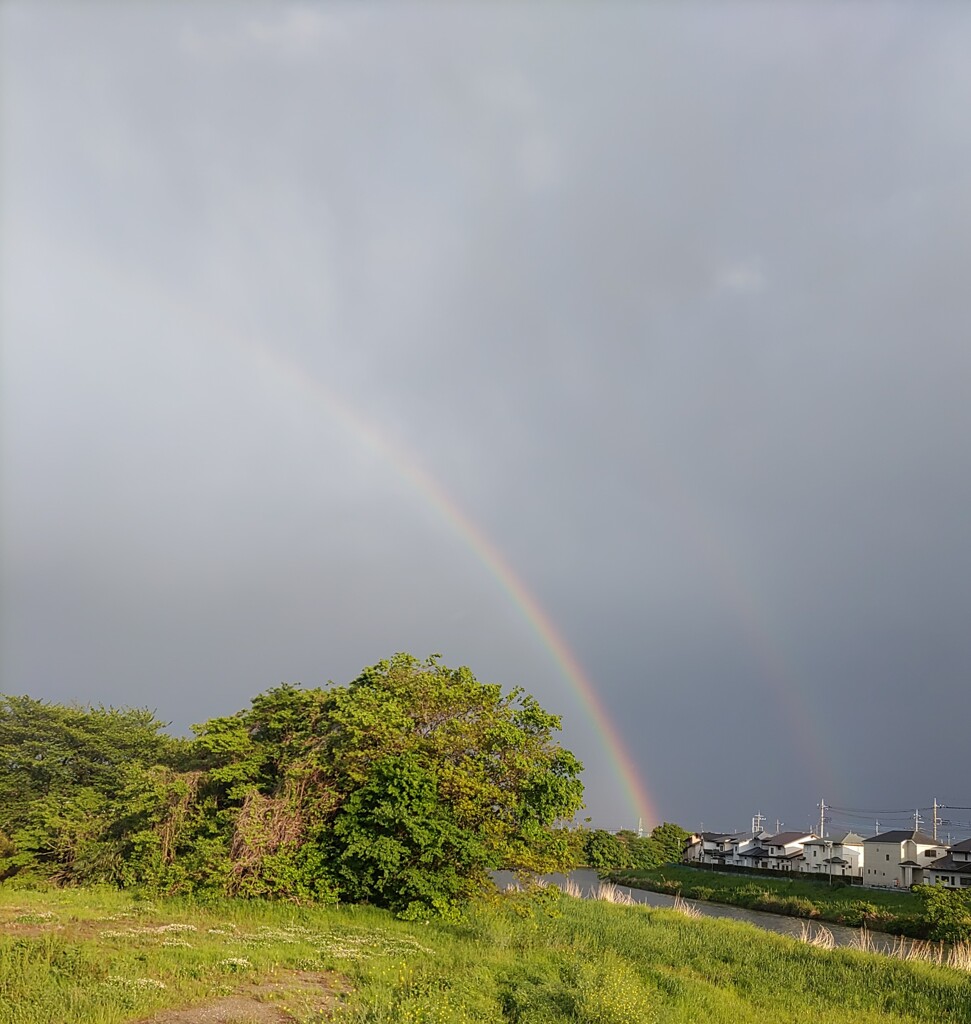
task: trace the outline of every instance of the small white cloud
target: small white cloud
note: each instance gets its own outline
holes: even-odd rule
[[[715,278],[715,290],[743,294],[751,294],[763,291],[766,286],[766,281],[761,269],[753,262],[742,262],[725,266],[718,271]]]

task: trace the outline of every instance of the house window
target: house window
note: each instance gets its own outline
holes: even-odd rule
[[[888,861],[890,860],[890,856],[888,853],[886,856],[886,860]]]
[[[937,857],[937,851],[932,849],[924,851],[924,857]]]

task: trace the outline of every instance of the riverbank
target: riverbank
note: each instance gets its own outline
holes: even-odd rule
[[[115,890],[17,890],[0,886],[0,1024],[193,1024],[217,1020],[307,1024],[338,1020],[352,1024],[502,1024],[574,1024],[578,1020],[620,1024],[697,1024],[746,1024],[781,1016],[824,1024],[915,1024],[932,1020],[971,1020],[971,991],[967,973],[931,964],[899,961],[863,952],[822,950],[740,923],[691,919],[675,911],[617,906],[594,900],[577,900],[551,889],[535,897],[509,896],[469,908],[459,920],[408,922],[368,907],[309,907],[227,899],[204,905],[175,900],[146,901]],[[231,1015],[213,1016],[218,1006],[230,1007]]]
[[[920,939],[928,938],[928,924],[922,917],[920,900],[910,891],[875,890],[854,886],[829,885],[794,877],[780,878],[712,872],[681,865],[668,865],[655,869],[632,869],[610,872],[609,880],[621,885],[764,912],[829,922],[856,928],[860,927]]]

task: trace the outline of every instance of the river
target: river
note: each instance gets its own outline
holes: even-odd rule
[[[684,903],[696,909],[702,916],[748,922],[764,929],[799,939],[806,925],[814,932],[818,924],[802,918],[766,913],[728,905],[685,899]],[[563,887],[568,879],[578,886],[584,897],[590,898],[601,883],[595,871],[585,869],[571,872],[569,876],[554,874],[543,876],[546,882]],[[665,894],[623,886],[616,887],[628,895],[637,903],[660,908],[672,908],[675,898]],[[824,921],[823,925],[832,935],[837,947],[859,946],[860,930]],[[876,952],[887,952],[908,941],[885,933],[870,931],[868,935],[870,949]],[[515,873],[507,871],[493,872],[493,876],[500,889],[516,882]]]

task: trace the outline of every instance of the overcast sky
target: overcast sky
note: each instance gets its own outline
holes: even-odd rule
[[[149,705],[179,733],[279,682],[341,683],[393,651],[437,652],[488,681],[522,685],[564,718],[563,740],[586,764],[588,814],[607,828],[636,823],[614,762],[588,708],[518,604],[421,479],[422,472],[496,549],[565,638],[627,746],[660,817],[694,828],[746,828],[757,810],[796,829],[813,820],[820,797],[842,809],[832,822],[872,834],[874,811],[971,803],[971,130],[971,7],[964,3],[539,5],[20,3],[1,3],[2,690],[58,700]]]

